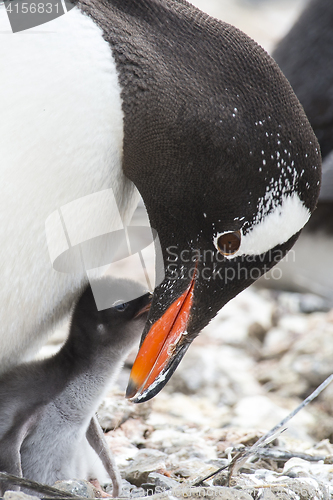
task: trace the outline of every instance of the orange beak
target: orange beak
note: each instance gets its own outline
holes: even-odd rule
[[[127,398],[139,397],[158,380],[164,369],[168,367],[170,361],[175,353],[181,339],[186,333],[187,324],[192,306],[195,280],[193,276],[191,283],[187,289],[177,300],[172,303],[166,311],[151,327],[139,351],[131,371],[130,378],[126,393]]]

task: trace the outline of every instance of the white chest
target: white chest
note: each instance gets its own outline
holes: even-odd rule
[[[12,34],[3,5],[0,9],[0,60],[1,68],[0,91],[0,164],[1,186],[0,209],[0,270],[2,285],[0,291],[1,317],[0,340],[0,366],[2,371],[36,348],[43,339],[43,332],[70,307],[84,278],[83,273],[70,274],[58,273],[52,267],[46,241],[45,222],[50,215],[65,205],[103,190],[112,189],[117,199],[118,207],[124,223],[128,222],[135,208],[138,197],[135,187],[122,173],[123,114],[116,68],[109,45],[105,41],[99,28],[76,8],[55,20],[25,32]],[[93,224],[88,213],[77,224],[88,225]],[[110,217],[107,212],[97,215],[101,218]],[[92,220],[97,216],[91,213]]]
[[[114,377],[93,376],[88,373],[84,373],[72,382],[52,401],[40,409],[34,425],[23,442],[20,451],[23,476],[43,483],[52,485],[57,480],[76,478],[90,479],[94,478],[103,479],[107,477],[105,470],[100,460],[86,439],[86,433],[92,417],[94,416],[100,402],[112,381]],[[120,367],[115,366],[115,371]]]

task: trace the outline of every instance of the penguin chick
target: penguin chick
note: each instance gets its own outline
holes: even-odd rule
[[[50,485],[59,480],[74,478],[91,479],[101,477],[101,462],[113,482],[113,496],[119,495],[121,479],[95,416],[96,410],[122,365],[127,355],[142,333],[152,297],[139,283],[128,280],[105,277],[94,283],[94,293],[105,294],[113,307],[98,312],[90,284],[85,289],[74,307],[68,339],[59,352],[51,358],[20,365],[3,374],[0,379],[0,470]],[[133,291],[138,298],[127,302],[129,289],[133,298]],[[0,492],[9,488],[9,484],[0,483]]]

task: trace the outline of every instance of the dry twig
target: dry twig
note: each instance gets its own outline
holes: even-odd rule
[[[229,483],[233,474],[237,472],[242,465],[248,460],[250,456],[259,455],[262,448],[272,441],[279,435],[286,430],[285,425],[300,411],[314,399],[330,384],[333,379],[333,374],[332,374],[314,391],[297,407],[286,417],[278,424],[264,435],[252,446],[246,450],[240,452],[234,457],[230,463],[211,474],[195,482],[192,486],[200,486],[205,481],[211,478],[222,471],[228,468],[229,470],[229,477],[228,479]]]

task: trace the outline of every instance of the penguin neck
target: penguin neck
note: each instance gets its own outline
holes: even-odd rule
[[[63,387],[57,398],[57,405],[69,420],[75,419],[75,421],[88,419],[94,414],[99,404],[107,392],[112,382],[122,366],[123,357],[117,349],[111,350],[108,348],[95,350],[88,342],[84,342],[84,339],[89,338],[81,328],[72,324],[68,339],[62,348],[52,359],[55,377],[65,378]],[[83,342],[78,342],[81,336]]]

